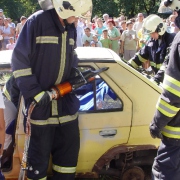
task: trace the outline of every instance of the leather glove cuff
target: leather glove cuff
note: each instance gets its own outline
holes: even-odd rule
[[[152,138],[156,138],[163,139],[163,137],[161,133],[161,130],[153,123],[151,123],[149,127],[150,133],[152,137]]]

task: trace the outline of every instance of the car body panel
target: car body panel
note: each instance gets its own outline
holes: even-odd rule
[[[102,48],[83,47],[75,49],[79,59],[79,67],[90,67],[93,69],[97,70],[104,67],[109,67],[109,69],[98,76],[103,79],[114,92],[122,102],[122,109],[111,111],[91,111],[79,112],[79,118],[80,138],[81,142],[77,168],[77,173],[93,173],[92,170],[97,161],[104,155],[112,149],[118,146],[129,146],[133,145],[151,147],[157,147],[159,144],[159,140],[152,139],[149,133],[149,124],[153,117],[155,110],[155,106],[159,96],[162,91],[160,87],[154,84],[146,77],[129,66],[121,60],[119,56],[110,49]],[[23,118],[22,113],[19,113],[18,121],[16,131],[16,147],[14,153],[14,157],[13,168],[11,172],[5,173],[7,179],[18,175],[17,169],[20,167],[24,146],[24,139]],[[21,106],[19,112],[23,111]],[[49,174],[50,172],[51,162],[49,168]]]

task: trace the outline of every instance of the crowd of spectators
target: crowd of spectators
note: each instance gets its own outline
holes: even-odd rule
[[[123,15],[119,17],[115,18],[110,17],[108,14],[105,14],[101,17],[95,16],[91,22],[81,18],[77,18],[76,26],[78,35],[77,42],[77,46],[81,47],[84,46],[103,47],[111,49],[126,60],[131,59],[137,51],[143,47],[149,39],[150,37],[149,35],[145,35],[142,28],[143,22],[145,18],[143,13],[138,13],[136,17],[128,19]],[[164,19],[164,23],[165,21],[167,26],[167,31],[171,33],[176,33],[180,30],[176,26],[174,22],[177,15],[175,12],[166,19]]]
[[[76,17],[75,25],[77,32],[77,47],[89,46],[96,47],[103,47],[111,49],[126,60],[131,59],[138,50],[143,47],[148,40],[149,36],[143,34],[143,30],[142,28],[144,17],[143,13],[138,13],[136,17],[128,19],[123,15],[119,17],[115,18],[110,17],[106,12],[102,17],[95,16],[91,21],[81,18]],[[20,32],[21,32],[23,26],[26,21],[26,17],[22,16],[20,19],[20,23],[16,24],[12,22],[11,18],[6,18],[4,14],[2,9],[0,9],[0,50],[13,49]],[[176,33],[180,30],[176,26],[174,22],[177,15],[175,12],[163,21],[167,23],[167,31],[171,33]]]
[[[24,24],[25,23],[27,18],[24,16],[23,15],[20,19],[20,23],[17,23],[17,26],[14,22],[13,23],[11,18],[5,16],[2,9],[0,9],[0,50],[10,50],[14,49],[15,44],[19,34],[21,31]]]

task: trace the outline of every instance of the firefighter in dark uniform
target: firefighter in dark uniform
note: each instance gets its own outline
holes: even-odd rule
[[[133,58],[128,61],[128,63],[136,69],[140,66],[145,62],[149,60],[150,62],[150,66],[148,70],[150,71],[154,71],[155,75],[156,74],[162,65],[164,61],[166,55],[166,51],[172,42],[175,35],[174,33],[172,34],[166,32],[166,26],[162,19],[158,16],[154,14],[150,15],[144,20],[143,27],[142,26],[144,34],[149,34],[151,37],[143,48],[138,51]]]
[[[36,101],[37,104],[31,115],[31,137],[28,152],[28,160],[29,168],[27,174],[28,179],[39,180],[37,179],[45,180],[47,177],[47,172],[50,155],[52,155],[53,180],[74,180],[76,169],[80,143],[79,135],[78,118],[79,101],[74,94],[71,93],[64,96],[57,100],[55,99],[56,95],[50,91],[51,87],[65,81],[72,76],[73,76],[72,69],[77,66],[77,58],[74,50],[76,42],[76,29],[73,23],[76,16],[83,16],[89,14],[92,9],[92,0],[71,0],[67,1],[59,0],[39,0],[40,5],[45,9],[32,14],[27,20],[19,36],[12,55],[12,64],[13,74],[16,80],[17,85],[23,95],[25,102],[25,107],[27,111],[32,101]]]
[[[153,119],[150,125],[150,131],[152,138],[161,138],[161,143],[158,150],[152,169],[152,180],[180,180],[180,32],[178,32],[173,41],[172,44],[169,57],[169,62],[166,70],[164,79],[163,84],[163,91],[160,97],[156,106],[157,110],[156,111]],[[170,0],[168,1],[163,1],[159,7],[160,12],[165,12],[166,8],[162,7],[168,6],[177,11],[178,15],[175,20],[175,23],[178,28],[180,28],[180,0]]]

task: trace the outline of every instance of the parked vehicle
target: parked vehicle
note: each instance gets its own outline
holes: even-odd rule
[[[152,139],[149,132],[149,125],[154,115],[156,103],[161,92],[161,88],[153,83],[145,76],[123,62],[118,55],[111,50],[104,48],[82,47],[76,49],[79,60],[79,70],[84,71],[88,69],[97,70],[104,67],[109,67],[108,70],[96,76],[96,80],[88,84],[81,87],[75,91],[80,100],[81,105],[79,111],[79,121],[81,142],[77,170],[77,178],[97,178],[101,175],[108,175],[114,177],[120,177],[124,180],[128,180],[131,176],[143,180],[145,175],[144,171],[144,167],[152,165],[160,141],[156,139]],[[15,140],[16,140],[12,164],[9,172],[4,172],[6,179],[17,178],[19,174],[20,167],[24,146],[24,138],[25,136],[23,127],[22,102],[19,111],[15,135]],[[51,161],[50,161],[48,174],[51,175]],[[0,69],[3,65],[1,62],[1,51],[0,54]],[[8,58],[6,62],[10,62]]]

